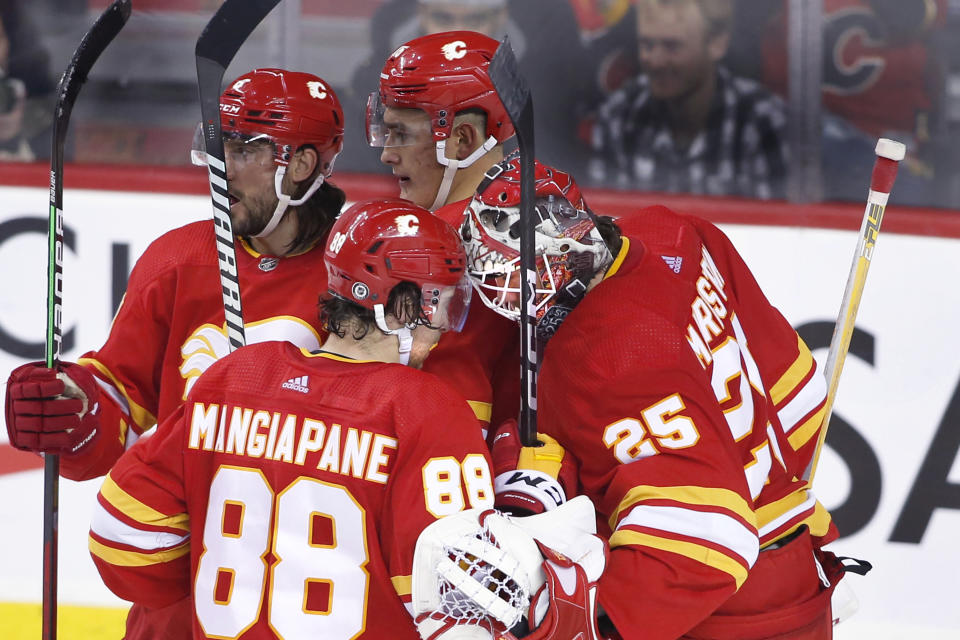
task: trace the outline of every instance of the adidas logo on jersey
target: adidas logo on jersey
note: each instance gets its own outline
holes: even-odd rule
[[[675,273],[680,274],[683,258],[679,256],[661,256],[661,257],[669,268]]]
[[[288,380],[282,384],[282,388],[297,391],[303,393],[309,393],[308,380],[309,376],[304,375],[304,376],[295,377]]]

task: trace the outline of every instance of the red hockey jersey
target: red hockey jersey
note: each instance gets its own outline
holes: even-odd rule
[[[105,394],[101,436],[78,456],[62,456],[61,471],[65,477],[78,480],[104,475],[124,450],[130,428],[137,435],[162,421],[180,406],[193,384],[206,369],[229,352],[221,298],[216,244],[212,223],[204,220],[170,231],[153,242],[138,261],[131,274],[126,294],[103,348],[86,354],[78,361],[92,371]],[[244,240],[237,240],[237,262],[247,343],[284,339],[309,350],[317,349],[326,336],[319,321],[318,298],[328,290],[322,250],[315,248],[298,255],[280,258],[258,254]],[[484,425],[489,419],[493,397],[490,380],[503,347],[488,326],[500,318],[478,303],[471,312],[463,332],[445,335],[423,368],[450,382],[470,404]]]
[[[812,453],[823,416],[826,386],[808,349],[780,313],[767,301],[750,272],[725,235],[709,223],[654,206],[619,221],[625,232],[623,247],[605,280],[589,293],[546,346],[539,381],[539,428],[559,441],[579,465],[579,491],[595,501],[613,553],[600,583],[600,601],[624,637],[677,638],[706,618],[741,587],[761,548],[806,524],[820,545],[836,535],[828,515],[799,479]]]
[[[451,388],[434,376],[396,364],[355,361],[328,354],[313,355],[288,343],[272,342],[247,346],[212,366],[155,436],[137,443],[111,470],[100,492],[90,532],[90,552],[106,584],[120,597],[151,607],[162,607],[192,594],[194,606],[193,638],[418,638],[405,604],[410,598],[412,558],[418,533],[434,519],[468,508],[493,506],[493,491],[487,453],[474,415]]]

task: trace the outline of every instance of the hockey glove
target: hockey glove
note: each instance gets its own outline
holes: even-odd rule
[[[40,361],[17,367],[8,378],[5,409],[7,430],[11,446],[21,450],[59,454],[75,454],[93,442],[97,434],[99,423],[99,388],[91,373],[78,364],[66,362],[59,363],[58,371],[48,368]]]
[[[416,546],[413,563],[411,604],[421,637],[427,640],[515,640],[519,637],[541,640],[596,639],[600,637],[596,629],[596,584],[606,564],[607,548],[603,540],[595,535],[595,511],[588,497],[581,496],[546,514],[522,518],[506,517],[492,510],[470,509],[434,522],[421,533]]]
[[[576,469],[562,446],[555,439],[543,434],[538,434],[538,439],[543,445],[538,447],[522,447],[519,439],[516,420],[508,420],[498,427],[492,439],[491,452],[494,468],[495,506],[501,511],[515,515],[528,515],[539,514],[565,503],[567,493],[576,488]]]

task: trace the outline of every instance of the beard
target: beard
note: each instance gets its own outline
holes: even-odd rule
[[[263,230],[269,222],[278,203],[276,195],[271,193],[269,196],[265,195],[255,196],[251,195],[238,197],[238,203],[242,205],[243,213],[235,212],[231,206],[231,220],[234,235],[244,237],[255,236]]]

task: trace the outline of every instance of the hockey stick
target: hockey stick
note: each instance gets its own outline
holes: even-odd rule
[[[905,146],[901,143],[881,137],[876,146],[875,152],[877,156],[872,173],[866,206],[857,244],[828,353],[824,371],[828,384],[825,412],[815,451],[802,478],[811,486],[826,436],[842,369],[854,329],[855,320],[886,205],[897,174],[898,164],[905,156]]]
[[[221,126],[219,101],[224,73],[239,49],[256,27],[277,4],[280,0],[226,0],[207,24],[197,41],[195,52],[204,141],[217,243],[223,304],[230,351],[235,350],[245,344],[244,328],[234,240],[227,189],[225,158]]]
[[[45,363],[48,368],[54,368],[59,364],[62,348],[63,226],[63,172],[65,142],[72,110],[81,88],[97,59],[126,23],[131,13],[131,0],[115,0],[100,16],[84,36],[74,53],[59,82],[52,126],[52,139],[49,204],[47,276],[46,350]],[[46,454],[44,461],[42,639],[55,640],[57,633],[57,587],[59,460],[58,455]]]
[[[513,124],[517,135],[521,166],[520,241],[521,293],[521,409],[518,430],[521,442],[525,446],[537,446],[537,377],[538,355],[536,332],[536,311],[534,305],[534,296],[536,284],[534,202],[535,196],[534,167],[535,154],[534,119],[532,97],[527,83],[519,71],[516,58],[506,36],[490,62],[488,73],[493,85]]]

